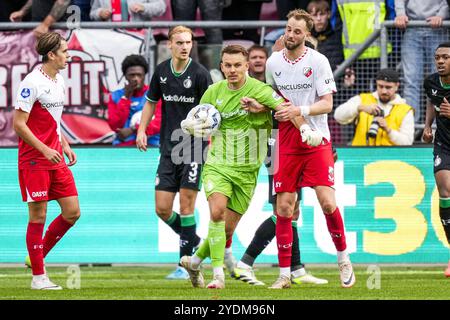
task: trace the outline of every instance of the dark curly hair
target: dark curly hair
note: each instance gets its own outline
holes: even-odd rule
[[[133,54],[128,56],[123,60],[122,65],[122,71],[124,75],[125,75],[128,68],[131,67],[136,66],[140,66],[144,68],[145,73],[147,73],[149,67],[147,62],[143,56],[135,54]]]

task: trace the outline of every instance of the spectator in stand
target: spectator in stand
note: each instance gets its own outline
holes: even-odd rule
[[[337,108],[334,115],[337,122],[344,125],[352,123],[356,124],[355,134],[352,145],[357,146],[381,146],[404,145],[412,145],[414,138],[414,111],[397,92],[399,88],[399,75],[395,70],[389,69],[383,69],[378,72],[376,79],[377,90],[372,93],[362,93],[352,98],[348,101]]]
[[[65,19],[66,10],[70,3],[70,0],[28,0],[25,4],[19,11],[13,12],[10,16],[10,20],[14,22],[18,22],[22,20],[31,10],[31,21],[41,22],[33,31],[37,38],[43,34],[48,32],[50,27],[56,22],[60,21]]]
[[[262,46],[258,45],[254,45],[248,49],[249,61],[249,76],[258,80],[264,82],[266,81],[265,74],[265,64],[268,58],[268,52],[266,48]]]
[[[350,1],[346,0],[333,0],[332,6],[337,7],[342,23],[342,39],[344,59],[350,58],[355,52],[377,28],[380,28],[381,23],[392,16],[392,12],[394,8],[393,0],[372,0],[368,2],[365,0],[354,0]],[[373,80],[377,72],[380,69],[381,43],[379,38],[361,54],[353,65],[353,69],[355,74],[355,85],[358,90],[367,91],[372,91]],[[392,52],[392,46],[389,44],[388,52]]]
[[[122,63],[122,71],[126,79],[127,83],[124,88],[115,91],[111,93],[108,105],[108,123],[112,129],[117,133],[112,145],[121,146],[135,145],[136,141],[136,133],[138,128],[143,107],[146,101],[145,97],[148,90],[149,86],[144,83],[146,73],[148,72],[148,65],[145,59],[139,55],[128,55]],[[148,145],[152,147],[159,147],[160,139],[159,133],[161,122],[161,102],[158,102],[154,116],[147,128],[146,132]]]
[[[196,20],[197,6],[200,10],[202,21],[222,21],[223,0],[171,0],[171,4],[173,19],[176,21],[192,21]],[[221,28],[209,28],[204,30],[207,44],[222,44],[223,38]]]
[[[426,1],[412,0],[407,1],[403,0],[395,0],[395,9],[396,13],[395,26],[401,29],[406,29],[403,38],[401,54],[404,79],[404,97],[409,104],[415,109],[415,119],[416,123],[423,123],[424,116],[424,112],[421,101],[422,92],[422,80],[424,77],[424,67],[426,67],[425,74],[430,74],[436,71],[434,64],[432,64],[434,53],[439,44],[443,42],[448,38],[446,30],[441,28],[443,20],[449,19],[449,7],[446,0],[430,0]],[[412,20],[427,20],[429,27],[420,28],[408,27],[408,22]],[[421,133],[416,136],[421,137]]]
[[[91,3],[93,1],[89,0],[72,0],[71,4],[79,7],[81,15],[81,21],[90,21],[90,17]]]
[[[298,9],[302,9],[306,11],[308,4],[311,0],[276,0],[276,3],[279,20],[286,20],[287,16],[288,13],[293,10]]]
[[[115,22],[128,21],[148,21],[155,16],[160,16],[164,14],[166,10],[166,4],[164,0],[128,0],[124,1],[118,0],[93,0],[90,15],[91,20],[96,21],[111,21]]]
[[[341,40],[342,32],[341,30],[335,31],[330,24],[331,13],[330,6],[327,0],[313,0],[308,4],[307,9],[308,13],[314,18],[314,28],[311,33],[313,37],[317,39],[318,43],[317,50],[328,58],[332,70],[335,70],[340,63],[344,60],[343,53],[343,49]]]
[[[261,9],[264,2],[272,2],[272,0],[230,0],[225,2],[230,5],[225,5],[223,12],[223,21],[241,20],[256,21],[260,20]],[[257,29],[224,29],[223,34],[225,39],[241,39],[253,41],[255,43],[259,43],[259,35]]]

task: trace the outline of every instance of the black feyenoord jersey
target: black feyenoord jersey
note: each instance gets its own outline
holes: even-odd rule
[[[171,58],[158,65],[153,75],[147,95],[147,99],[152,102],[156,102],[162,98],[162,112],[160,136],[160,151],[162,155],[170,155],[174,147],[182,141],[191,141],[192,149],[196,146],[206,147],[207,142],[201,142],[202,139],[192,138],[189,135],[183,134],[183,138],[179,135],[180,139],[175,141],[171,141],[172,134],[177,128],[181,132],[180,125],[181,121],[185,119],[190,110],[198,104],[203,94],[212,82],[209,72],[201,65],[191,59],[184,71],[180,74],[176,74],[172,67]]]
[[[438,73],[434,73],[428,77],[424,81],[424,87],[426,94],[428,98],[435,107],[436,113],[436,122],[437,128],[435,136],[435,145],[437,145],[446,151],[450,152],[450,119],[446,117],[440,116],[439,109],[440,105],[445,97],[450,102],[450,88],[444,88],[440,80]]]

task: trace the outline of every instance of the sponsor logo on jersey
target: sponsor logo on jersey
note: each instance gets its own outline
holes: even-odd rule
[[[325,84],[329,84],[335,82],[334,79],[335,78],[329,78],[325,80]]]
[[[183,81],[183,86],[186,88],[190,88],[192,85],[192,81],[189,77]]]
[[[160,76],[160,84],[166,84],[167,78],[167,77],[164,78]]]
[[[195,97],[189,97],[174,95],[167,95],[163,94],[163,97],[164,101],[173,102],[191,103],[194,103],[195,99]]]
[[[278,90],[280,91],[285,90],[283,91],[294,90],[301,90],[310,89],[313,87],[312,83],[298,83],[296,84],[291,84],[281,85],[277,85]]]
[[[438,167],[442,162],[442,160],[439,156],[438,154],[435,158],[434,165],[436,167]]]
[[[216,104],[220,106],[222,105],[223,101],[223,99],[216,99]]]
[[[431,89],[432,93],[433,96],[437,96],[437,91],[439,90],[435,89]]]
[[[275,77],[280,77],[281,76],[281,72],[275,72],[274,75],[275,73]]]
[[[226,113],[221,113],[221,117],[224,119],[230,118],[234,116],[248,115],[248,111],[240,109],[237,110],[232,112]]]
[[[303,70],[303,72],[306,77],[310,77],[312,74],[312,68],[310,67],[304,67]]]
[[[23,88],[21,92],[21,96],[24,98],[28,98],[30,96],[31,92],[32,91],[28,88]]]
[[[44,88],[44,92],[47,94],[50,94],[50,89],[45,90]]]
[[[42,108],[46,109],[59,108],[63,108],[64,106],[64,101],[58,101],[60,102],[46,103],[42,103],[41,101],[41,104]]]

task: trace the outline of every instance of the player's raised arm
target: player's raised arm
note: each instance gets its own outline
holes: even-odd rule
[[[140,151],[146,151],[147,149],[147,140],[146,129],[149,123],[152,118],[155,111],[156,106],[156,102],[147,101],[144,106],[143,108],[141,120],[139,126],[137,133],[136,143],[137,147]]]

